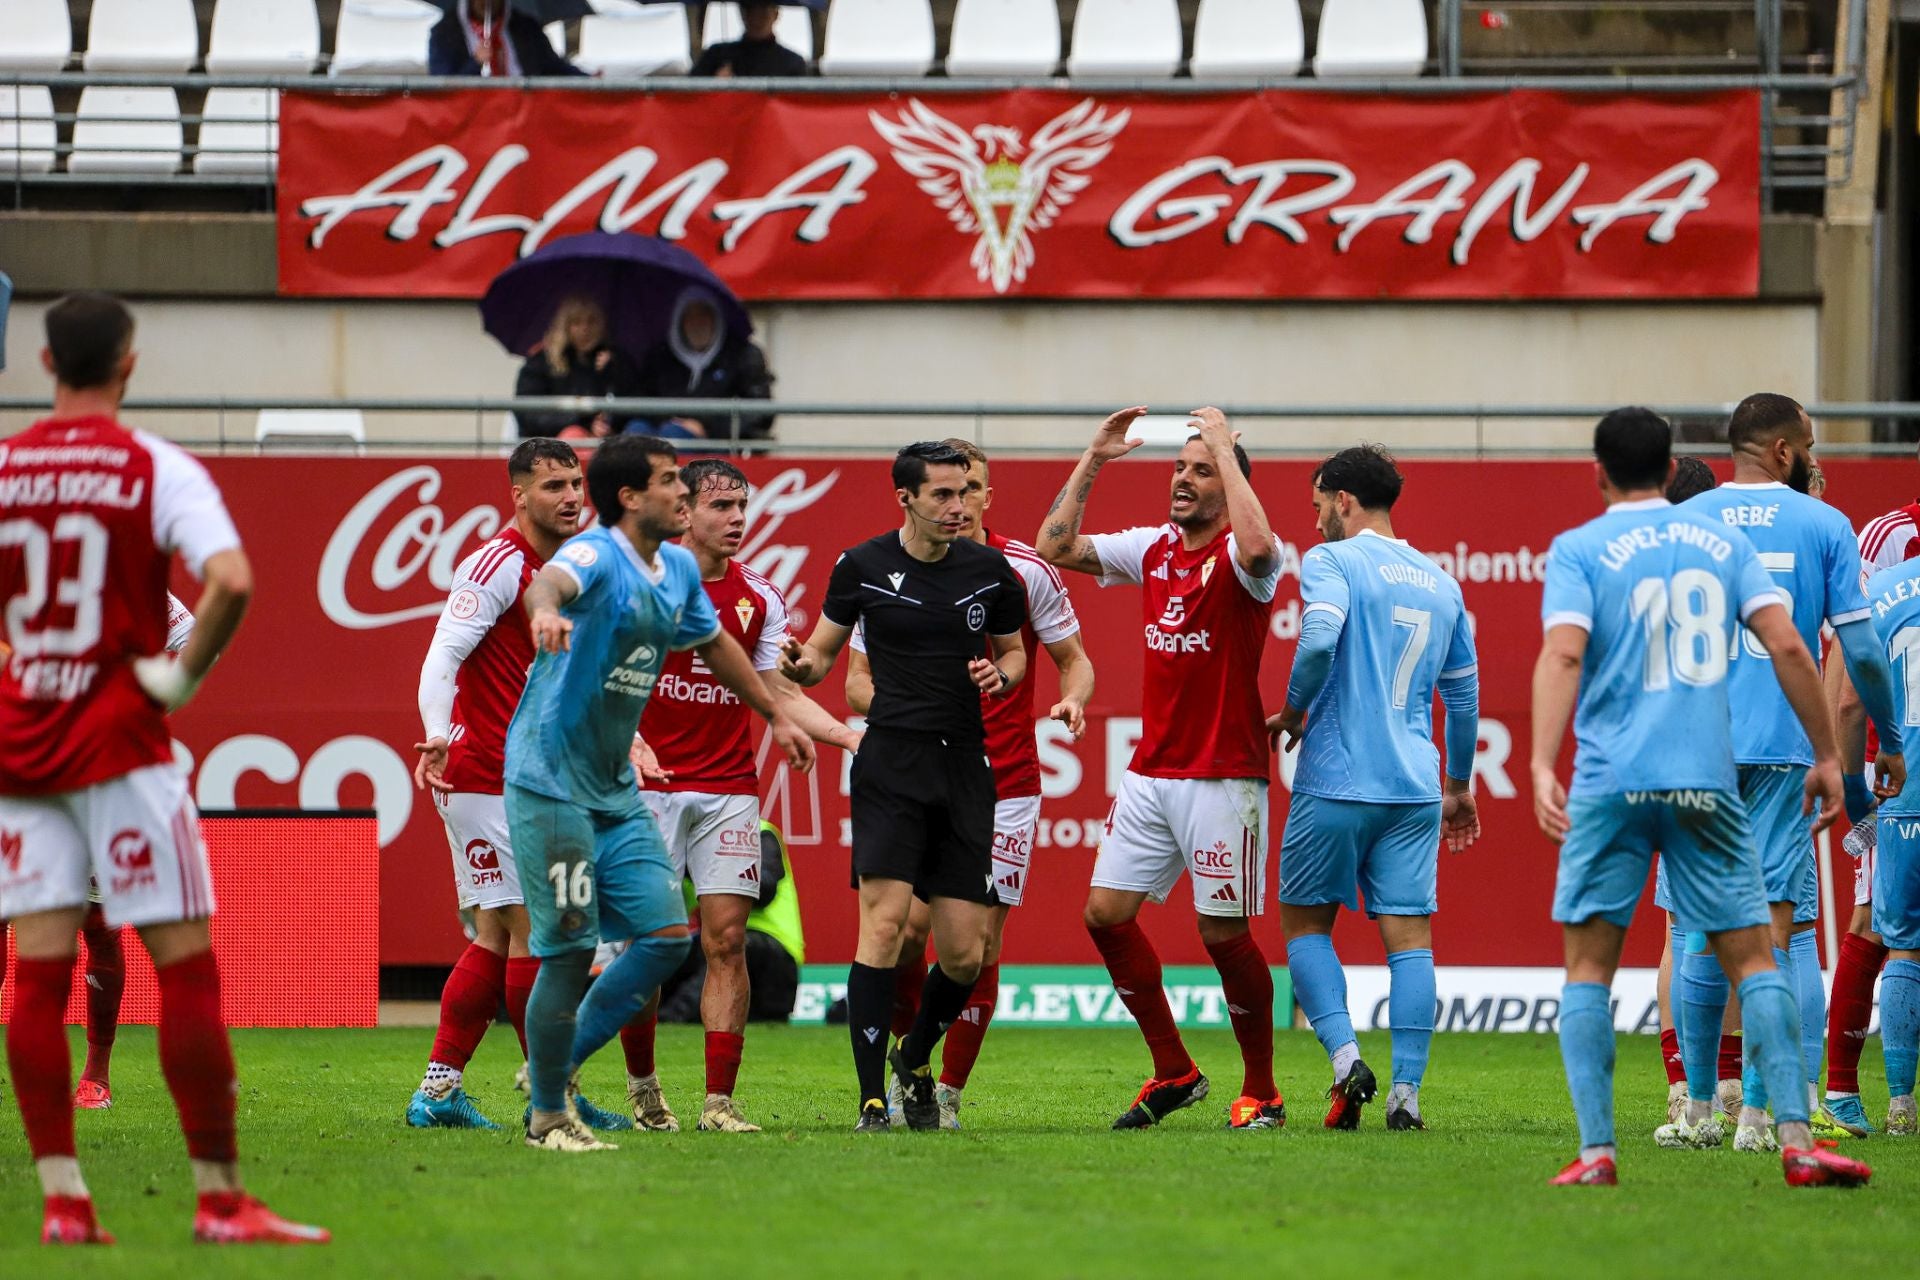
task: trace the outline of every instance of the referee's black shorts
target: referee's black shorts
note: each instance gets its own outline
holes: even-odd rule
[[[993,771],[980,742],[950,742],[936,735],[869,728],[851,765],[850,794],[854,886],[866,877],[902,880],[913,885],[916,896],[926,900],[940,897],[997,905],[992,872],[992,843],[996,797]]]

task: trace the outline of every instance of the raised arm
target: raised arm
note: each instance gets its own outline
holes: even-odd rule
[[[1262,506],[1247,477],[1241,473],[1234,451],[1237,434],[1230,431],[1225,415],[1218,408],[1204,407],[1193,411],[1199,435],[1208,449],[1216,470],[1223,480],[1230,527],[1235,542],[1235,559],[1242,571],[1252,578],[1263,579],[1272,573],[1278,558],[1271,529]]]
[[[1819,810],[1812,829],[1816,834],[1834,824],[1844,811],[1843,789],[1836,738],[1819,671],[1784,606],[1774,602],[1753,611],[1745,623],[1773,659],[1775,677],[1810,739],[1815,759],[1806,780],[1803,813],[1813,813],[1817,802]]]
[[[1079,533],[1091,487],[1105,463],[1127,455],[1143,442],[1128,439],[1126,433],[1133,422],[1147,412],[1146,406],[1135,406],[1118,411],[1106,418],[1048,511],[1034,544],[1041,557],[1057,567],[1097,575],[1104,571],[1091,539]]]
[[[529,617],[533,643],[537,652],[559,653],[569,650],[572,622],[561,614],[561,609],[579,594],[579,583],[573,574],[552,563],[542,568],[525,590],[523,597],[523,606]]]

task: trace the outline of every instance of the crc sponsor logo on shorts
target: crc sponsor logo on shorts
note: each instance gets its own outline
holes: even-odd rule
[[[1164,632],[1158,624],[1148,624],[1143,631],[1148,650],[1154,652],[1181,655],[1199,652],[1211,652],[1210,632],[1206,629],[1191,633]]]
[[[998,1002],[994,1014],[994,1028],[1029,1026],[1052,1027],[1128,1026],[1133,1020],[1105,970],[1098,966],[1038,966],[1008,965],[1001,970]],[[1168,1002],[1177,1024],[1184,1028],[1230,1027],[1229,1009],[1217,972],[1209,966],[1167,966],[1163,975]],[[828,1005],[845,994],[846,972],[845,966],[804,965],[792,1022],[822,1024]],[[1274,972],[1276,1025],[1284,1025],[1291,1007],[1292,990],[1284,969]]]
[[[714,854],[723,857],[750,858],[757,862],[760,856],[759,829],[757,825],[750,827],[726,829],[719,832],[715,843]]]
[[[1015,831],[995,830],[992,840],[992,854],[995,859],[1019,867],[1025,867],[1030,860],[1032,833],[1030,827]]]
[[[500,868],[498,850],[486,839],[476,839],[469,842],[465,849],[465,856],[471,872],[470,878],[473,885],[479,887],[503,883],[504,875]]]
[[[1710,815],[1719,811],[1719,798],[1716,792],[1699,790],[1669,790],[1665,791],[1630,791],[1623,793],[1627,805],[1658,804],[1675,808],[1697,810]]]
[[[1230,850],[1224,841],[1216,841],[1212,846],[1193,851],[1190,856],[1191,873],[1197,877],[1229,880],[1236,878],[1238,874],[1236,854]],[[1221,900],[1234,900],[1230,897]]]
[[[109,860],[115,869],[108,882],[108,889],[114,894],[123,894],[134,890],[152,887],[159,882],[154,870],[151,845],[146,836],[136,829],[123,829],[112,837],[108,845]]]

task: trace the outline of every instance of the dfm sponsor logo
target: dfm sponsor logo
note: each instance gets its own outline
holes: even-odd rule
[[[146,836],[138,830],[129,828],[115,833],[108,843],[108,858],[114,869],[109,878],[109,890],[117,895],[151,887],[158,883],[154,868],[151,845]]]
[[[465,849],[465,857],[471,873],[470,879],[475,888],[504,883],[504,874],[501,869],[498,851],[492,843],[484,839],[476,839],[469,842]]]

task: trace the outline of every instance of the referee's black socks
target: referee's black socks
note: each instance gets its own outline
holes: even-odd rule
[[[892,968],[876,968],[855,962],[850,965],[847,992],[847,1007],[853,1054],[862,1106],[870,1101],[886,1099],[885,1072],[889,1028],[894,998],[895,975]]]
[[[974,979],[963,983],[952,980],[937,963],[928,971],[914,1025],[901,1044],[901,1052],[908,1066],[916,1069],[929,1063],[934,1046],[963,1011],[975,986]]]

